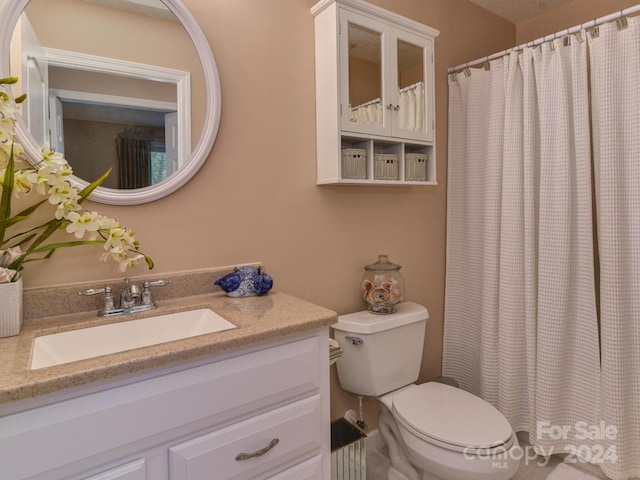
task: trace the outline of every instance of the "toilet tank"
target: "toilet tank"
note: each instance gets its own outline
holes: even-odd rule
[[[395,314],[375,314],[365,311],[339,316],[339,322],[333,325],[334,337],[343,349],[343,354],[337,361],[338,376],[342,388],[355,394],[367,396],[379,396],[417,381],[421,364],[426,322],[429,316],[427,308],[415,303],[405,302],[400,304]]]

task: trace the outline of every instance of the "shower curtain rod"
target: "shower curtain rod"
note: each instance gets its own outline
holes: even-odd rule
[[[528,42],[476,60],[461,64],[455,67],[448,67],[448,73],[452,73],[457,72],[471,66],[481,64],[490,60],[496,59],[506,55],[514,51],[520,50],[526,47],[532,47],[554,39],[581,31],[583,29],[591,28],[617,19],[640,12],[640,4],[628,8],[575,26]]]

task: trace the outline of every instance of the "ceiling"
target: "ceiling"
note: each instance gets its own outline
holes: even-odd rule
[[[573,0],[469,0],[472,2],[506,19],[515,24],[534,17],[540,14],[570,2]]]

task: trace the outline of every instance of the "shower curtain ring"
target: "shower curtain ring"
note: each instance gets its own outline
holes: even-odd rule
[[[628,22],[626,16],[622,16],[616,21],[617,30],[618,29],[619,31],[627,28],[628,26]],[[621,10],[621,15],[622,15],[622,11]]]

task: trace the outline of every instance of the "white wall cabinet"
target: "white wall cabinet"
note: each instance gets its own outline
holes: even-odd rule
[[[0,462],[3,478],[38,480],[111,480],[290,479],[324,480],[330,477],[330,446],[328,332],[321,331],[225,356],[144,374],[86,392],[81,391],[64,398],[2,416],[0,411]]]
[[[435,184],[434,38],[440,33],[432,28],[359,0],[322,0],[311,9],[315,19],[317,155],[317,184],[383,184],[392,185],[421,184]]]

